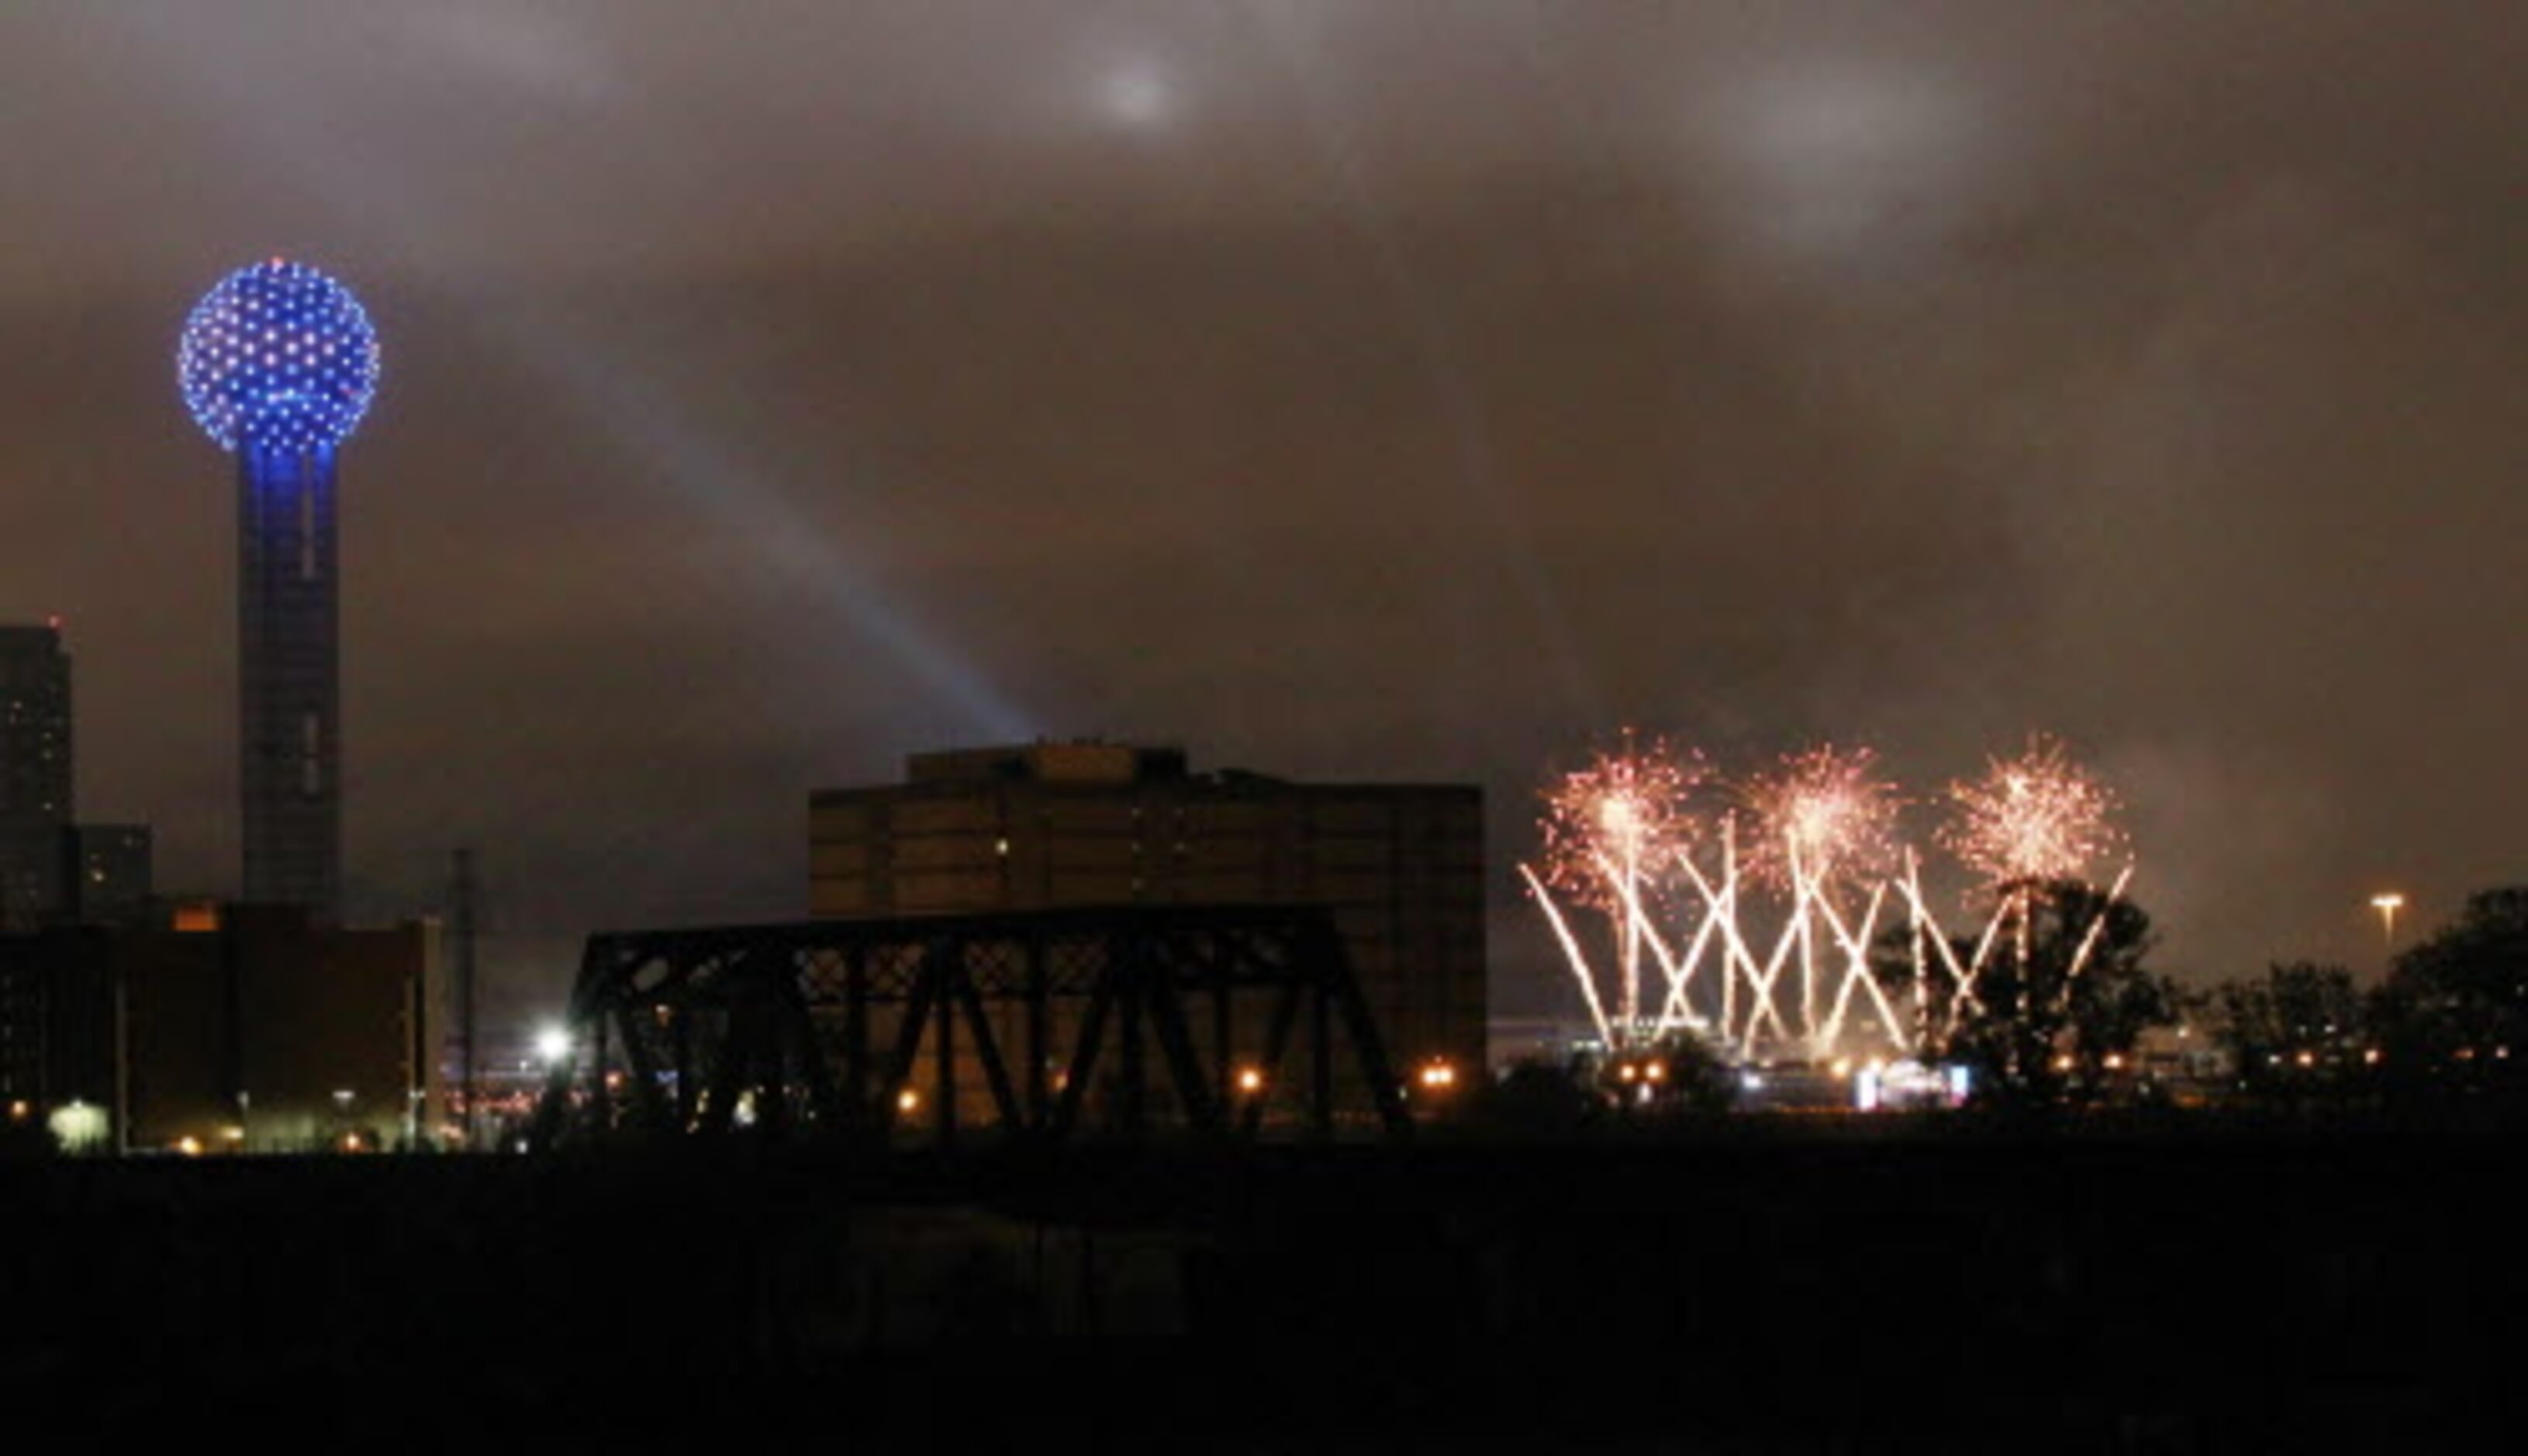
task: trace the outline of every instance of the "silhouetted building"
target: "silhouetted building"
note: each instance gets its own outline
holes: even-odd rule
[[[1239,770],[1190,772],[1182,751],[1094,743],[1040,744],[911,755],[903,784],[818,791],[811,799],[811,912],[818,916],[877,917],[978,910],[1166,905],[1307,905],[1331,911],[1393,1062],[1418,1094],[1420,1072],[1441,1064],[1468,1075],[1484,1066],[1486,1014],[1482,791],[1466,785],[1304,784]]]
[[[56,626],[0,626],[0,931],[30,928],[52,917],[63,899],[63,831],[73,819],[74,776],[71,664]]]
[[[435,1060],[439,962],[437,926],[425,922],[359,930],[313,925],[303,908],[201,905],[179,907],[166,925],[145,929],[65,925],[31,935],[0,937],[0,1100],[15,1118],[43,1118],[77,1102],[105,1111],[114,1142],[129,1149],[268,1150],[345,1145],[386,1146],[433,1133],[440,1118],[441,1082]]]
[[[137,924],[153,911],[154,858],[152,830],[144,825],[82,824],[73,824],[64,833],[65,876],[64,918],[82,924]]]
[[[144,826],[81,825],[75,822],[75,730],[71,661],[57,624],[0,627],[0,933],[23,932],[57,923],[127,921],[144,911],[152,891],[150,831]]]

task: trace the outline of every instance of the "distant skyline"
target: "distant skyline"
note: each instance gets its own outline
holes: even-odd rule
[[[429,909],[455,845],[478,847],[512,983],[549,1003],[587,929],[803,915],[808,792],[894,778],[907,752],[1043,735],[1181,743],[1196,760],[1311,778],[1476,781],[1489,794],[1499,1007],[1567,1011],[1544,935],[1515,891],[1541,786],[1629,723],[1744,759],[1824,741],[1874,746],[1919,799],[2040,730],[2060,734],[2121,796],[2164,966],[2200,983],[2304,956],[2379,969],[2378,891],[2401,890],[2400,940],[2430,932],[2474,889],[2528,879],[2517,727],[2528,715],[2527,255],[2528,46],[2500,8],[2336,4],[1656,6],[900,3],[867,7],[454,2],[349,14],[304,2],[12,9],[0,21],[1,214],[17,224],[0,258],[0,623],[63,618],[78,667],[79,803],[91,818],[154,823],[162,886],[237,889],[233,482],[177,400],[171,352],[190,302],[231,268],[279,253],[342,277],[394,343],[342,494],[347,900],[372,915]]]

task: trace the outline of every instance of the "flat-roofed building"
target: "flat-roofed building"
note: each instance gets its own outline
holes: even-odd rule
[[[355,930],[313,924],[304,908],[199,904],[180,906],[164,923],[149,927],[58,926],[29,935],[0,935],[0,1099],[12,1118],[39,1119],[76,1103],[100,1110],[112,1143],[129,1149],[273,1150],[390,1146],[431,1136],[440,1117],[442,1088],[437,1064],[438,930],[430,921]]]
[[[1486,1017],[1482,793],[1476,785],[1302,783],[1241,770],[1191,771],[1182,751],[1102,743],[1058,742],[911,755],[901,784],[817,791],[810,799],[811,913],[822,917],[900,917],[975,911],[1144,906],[1314,906],[1330,911],[1394,1066],[1409,1080],[1442,1064],[1462,1076],[1484,1066]]]

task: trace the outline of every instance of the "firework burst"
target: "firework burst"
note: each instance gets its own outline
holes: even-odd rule
[[[1981,779],[1953,783],[1948,791],[1954,816],[1939,837],[1959,860],[1996,886],[2023,880],[2080,877],[2091,863],[2112,856],[2123,846],[2122,838],[2108,820],[2116,806],[2110,792],[2073,761],[2059,741],[2032,735],[2025,752],[2016,758],[1993,758]]]
[[[1889,872],[1898,859],[1896,825],[1901,803],[1894,786],[1877,775],[1875,754],[1867,748],[1841,752],[1828,745],[1784,758],[1776,767],[1745,784],[1741,794],[1755,829],[1746,846],[1747,874],[1776,888],[1790,888],[1797,876],[1820,885],[1837,880],[1867,880]]]
[[[1568,773],[1544,793],[1544,880],[1574,900],[1606,910],[1619,907],[1626,892],[1619,880],[1664,863],[1669,854],[1697,838],[1690,799],[1708,774],[1698,754],[1678,751],[1659,738],[1639,741],[1627,731],[1618,749],[1602,753],[1585,767]]]

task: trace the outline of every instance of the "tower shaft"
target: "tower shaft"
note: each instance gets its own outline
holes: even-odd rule
[[[339,918],[341,850],[339,620],[334,454],[329,446],[285,451],[244,444],[237,449],[239,515],[239,650],[243,887],[246,900],[306,907],[321,923]]]

